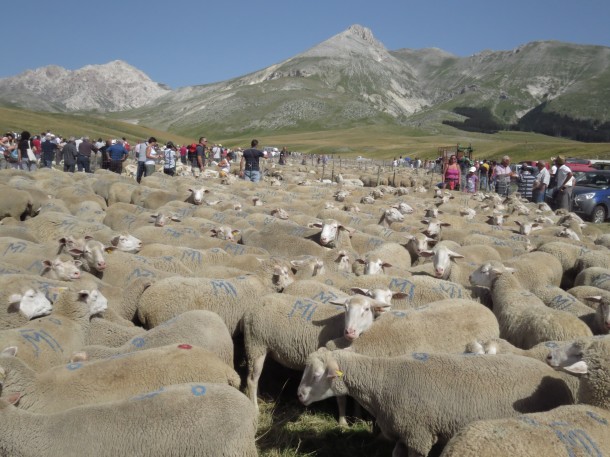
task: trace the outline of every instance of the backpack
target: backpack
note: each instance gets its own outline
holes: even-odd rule
[[[187,151],[188,160],[191,161],[195,159],[196,147],[198,146],[194,143],[190,145],[189,145],[187,149],[188,153]]]

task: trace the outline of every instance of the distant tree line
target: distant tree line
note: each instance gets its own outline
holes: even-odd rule
[[[522,131],[534,132],[552,136],[569,138],[573,140],[584,142],[610,142],[610,122],[601,123],[600,121],[588,119],[587,120],[575,119],[567,115],[563,115],[551,112],[543,112],[547,102],[545,102],[524,115],[512,129]]]
[[[573,118],[567,115],[544,111],[546,105],[546,101],[525,115],[515,124],[507,126],[498,121],[488,108],[457,107],[453,109],[454,113],[467,117],[464,121],[452,121],[446,120],[442,123],[466,131],[492,134],[502,130],[512,130],[538,133],[551,136],[568,138],[574,140],[584,142],[610,142],[610,122],[603,123],[597,120],[585,120]]]
[[[457,107],[453,109],[454,113],[467,117],[464,121],[455,121],[445,120],[441,123],[466,131],[492,134],[496,133],[500,130],[504,130],[504,126],[496,120],[489,109],[485,107],[481,108],[467,107]]]

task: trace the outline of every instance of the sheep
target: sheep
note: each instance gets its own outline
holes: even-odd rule
[[[428,237],[422,233],[415,234],[406,236],[407,242],[404,246],[410,254],[411,258],[411,264],[415,265],[419,263],[421,257],[421,253],[430,249],[437,241],[433,239]]]
[[[120,251],[130,253],[136,253],[140,251],[142,247],[142,241],[132,235],[128,234],[121,234],[114,237],[110,240],[110,244]]]
[[[608,269],[597,267],[590,267],[579,272],[574,281],[574,286],[583,286],[581,285],[593,286],[610,292],[610,269]]]
[[[6,450],[7,455],[41,455],[67,456],[89,454],[104,457],[123,455],[137,456],[168,455],[201,457],[222,454],[227,457],[255,457],[257,453],[255,444],[256,422],[256,412],[247,398],[233,387],[220,384],[203,384],[198,383],[168,386],[130,398],[98,405],[87,405],[52,414],[29,413],[0,399],[0,412],[3,418],[0,424],[0,449]],[[138,428],[138,433],[133,433],[134,423]]]
[[[248,370],[247,384],[249,396],[258,409],[257,393],[259,380],[267,354],[271,355],[274,360],[287,367],[296,370],[303,369],[307,356],[329,340],[340,337],[343,333],[344,310],[342,306],[326,305],[309,299],[283,294],[273,294],[262,297],[260,306],[253,307],[246,311],[243,318],[244,340]],[[340,424],[345,425],[344,414],[340,414]]]
[[[327,284],[311,279],[303,279],[295,281],[286,287],[283,291],[283,293],[294,296],[298,296],[308,298],[308,299],[327,304],[333,301],[348,297],[350,295],[337,288]]]
[[[560,377],[542,363],[534,360],[509,355],[492,357],[418,353],[401,357],[371,357],[344,350],[330,351],[323,348],[309,356],[298,391],[298,398],[305,405],[333,396],[350,395],[376,417],[377,423],[386,437],[397,442],[392,455],[426,456],[437,441],[447,441],[462,427],[475,420],[509,417],[528,412],[546,411],[558,406],[573,403],[572,394]],[[442,392],[443,400],[439,402],[439,392]],[[447,370],[451,370],[452,376],[447,376]]]
[[[152,391],[167,385],[191,382],[203,382],[224,383],[239,389],[240,380],[239,375],[230,367],[211,352],[202,348],[185,344],[175,344],[126,354],[124,356],[90,362],[73,362],[67,365],[54,367],[37,374],[21,360],[15,357],[16,348],[8,348],[0,353],[0,368],[5,374],[0,398],[5,398],[13,393],[21,393],[19,407],[29,411],[48,414],[87,404],[94,404],[129,398],[143,391]]]
[[[610,410],[610,391],[608,367],[610,360],[610,338],[601,338],[593,341],[577,341],[551,350],[547,359],[549,365],[557,369],[579,377],[580,381],[580,386],[577,402]]]
[[[3,192],[2,195],[10,195],[10,198],[3,198],[0,207],[0,220],[7,217],[11,217],[22,221],[31,216],[33,209],[33,201],[31,195],[26,191],[17,189],[2,185],[0,189]]]
[[[610,454],[610,442],[607,431],[610,414],[607,410],[586,405],[571,405],[559,407],[547,412],[528,414],[512,418],[478,421],[473,422],[462,429],[452,438],[444,449],[440,457],[511,457],[515,456],[526,457],[553,456],[565,455],[574,456],[578,455],[599,456]]]
[[[378,224],[388,228],[390,227],[392,223],[397,222],[403,222],[404,218],[403,214],[397,209],[393,207],[391,207],[384,210]]]
[[[460,353],[467,343],[484,335],[495,339],[499,334],[498,323],[492,312],[479,303],[470,300],[456,299],[449,299],[434,302],[409,310],[394,310],[384,313],[360,336],[360,329],[351,324],[347,325],[351,318],[349,311],[346,316],[346,336],[352,335],[348,338],[339,338],[327,343],[326,347],[330,349],[344,348],[350,346],[354,352],[374,356],[392,356],[401,355],[411,351],[452,352]],[[352,313],[358,314],[361,310],[355,302],[352,307]],[[434,329],[443,328],[443,338],[438,338]]]
[[[470,282],[475,286],[490,288],[494,312],[500,325],[500,332],[501,336],[520,348],[527,349],[543,341],[562,340],[573,338],[591,336],[592,332],[586,324],[571,314],[546,307],[542,300],[525,288],[514,274],[515,269],[506,267],[497,261],[484,263],[470,275]],[[527,264],[523,262],[519,266]]]
[[[233,342],[224,321],[214,312],[202,310],[195,310],[185,312],[176,317],[165,322],[154,328],[133,337],[118,347],[111,347],[96,345],[85,346],[80,349],[87,354],[87,360],[94,360],[118,356],[132,352],[171,344],[178,341],[183,343],[201,347],[214,353],[224,362],[229,365],[233,365],[233,357],[234,351]]]
[[[29,322],[26,326],[0,332],[0,347],[16,346],[19,351],[19,357],[27,363],[33,370],[42,371],[55,365],[67,362],[70,353],[83,346],[88,336],[91,316],[104,311],[103,302],[97,301],[97,290],[83,290],[76,292],[69,290],[65,290],[60,295],[54,306],[52,314]]]
[[[223,319],[232,335],[237,334],[244,312],[251,306],[257,303],[259,298],[271,291],[255,276],[249,275],[226,279],[196,278],[172,277],[159,280],[145,290],[140,299],[137,314],[140,322],[147,328],[152,328],[173,317],[183,312],[194,309],[205,309],[218,313]]]
[[[200,205],[203,203],[205,194],[210,193],[210,190],[206,189],[202,186],[197,188],[188,188],[189,195],[185,201],[192,204],[196,205]]]
[[[104,317],[93,316],[91,319],[89,333],[86,342],[87,345],[100,345],[112,348],[120,346],[124,344],[128,341],[145,333],[145,329],[135,325],[127,320],[123,323],[119,323],[109,320]],[[108,315],[109,311],[103,314]]]
[[[425,305],[431,302],[452,298],[461,299],[471,299],[471,292],[461,285],[447,281],[441,280],[425,275],[416,275],[408,277],[401,277],[385,275],[366,275],[347,281],[345,284],[338,287],[345,292],[355,288],[369,289],[380,288],[386,288],[395,292],[404,293],[405,297],[399,300],[393,301],[395,309],[410,309]]]
[[[72,281],[76,279],[80,279],[81,275],[80,267],[82,266],[82,262],[79,260],[62,260],[59,256],[53,260],[43,260],[42,263],[43,269],[40,275],[45,278],[54,279],[61,281]]]
[[[52,310],[52,304],[42,291],[29,288],[20,293],[13,293],[8,298],[8,305],[7,312],[0,314],[0,330],[18,327],[25,325],[28,321],[38,317],[50,314]]]

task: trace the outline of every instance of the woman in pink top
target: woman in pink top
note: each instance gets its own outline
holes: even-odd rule
[[[461,173],[459,165],[457,163],[457,157],[453,155],[449,157],[449,161],[445,167],[443,174],[444,180],[443,185],[443,189],[447,188],[447,187],[451,190],[456,190],[460,188],[460,183]]]

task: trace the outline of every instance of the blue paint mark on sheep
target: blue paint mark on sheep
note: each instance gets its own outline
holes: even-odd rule
[[[43,343],[55,352],[64,352],[61,346],[50,334],[43,330],[29,329],[23,329],[19,331],[20,336],[26,341],[24,342],[31,344],[35,352],[35,356],[38,357],[40,353],[41,349],[40,345]]]
[[[375,249],[380,246],[384,243],[384,240],[383,240],[379,238],[371,238],[367,243],[371,250]]]
[[[24,252],[27,248],[27,244],[24,242],[12,242],[7,245],[7,246],[2,256],[6,256],[8,252],[9,253],[13,254],[14,253],[19,253]]]
[[[62,321],[56,318],[50,317],[49,316],[48,321],[57,325],[60,326],[62,325]]]
[[[183,233],[171,228],[166,228],[165,230],[165,234],[169,236],[174,238],[178,238],[182,237]]]
[[[74,362],[67,365],[66,366],[67,369],[71,371],[74,371],[82,367],[84,363],[80,362]]]
[[[536,427],[540,427],[542,424],[537,421],[536,420],[529,417],[523,416],[521,416],[517,418],[517,419],[529,425]]]
[[[461,287],[456,284],[444,281],[439,281],[438,286],[433,289],[449,296],[449,298],[463,298],[463,292]]]
[[[404,278],[392,277],[388,286],[389,290],[405,293],[408,295],[408,300],[411,301],[414,299],[415,284]]]
[[[161,393],[165,391],[165,387],[161,387],[161,388],[155,391],[150,392],[142,394],[132,397],[132,400],[142,400],[152,398],[157,396]]]
[[[399,311],[393,310],[395,311],[391,311],[391,314],[397,317],[401,317],[400,318],[408,316],[407,315],[407,313],[403,311]]]
[[[196,386],[192,386],[191,391],[194,396],[201,396],[205,395],[207,390],[205,386],[201,385],[194,385]]]
[[[597,287],[602,287],[606,282],[610,280],[610,275],[603,273],[594,278],[594,279],[591,284],[592,286]]]
[[[180,261],[187,259],[190,262],[200,265],[202,264],[202,253],[198,251],[190,249],[186,249],[182,254]]]
[[[310,322],[318,306],[314,301],[306,299],[297,299],[294,303],[291,311],[288,315],[289,318],[292,318],[296,311],[297,313],[301,310],[300,317]]]
[[[603,425],[608,425],[608,421],[604,418],[591,411],[587,411],[586,414],[594,420]]]
[[[43,269],[43,265],[41,260],[35,260],[31,265],[26,268],[27,271],[31,271],[38,272],[42,270]]]
[[[301,237],[305,234],[306,230],[306,228],[302,226],[298,226],[291,230],[290,234],[294,236]]]
[[[212,287],[212,292],[216,297],[220,293],[231,296],[236,297],[239,295],[236,289],[229,281],[221,280],[213,280],[209,282]]]
[[[135,337],[137,338],[132,339],[131,343],[134,347],[141,348],[146,344],[146,342],[144,338],[140,337]]]
[[[559,346],[556,342],[550,341],[544,343],[545,347],[547,347],[553,349],[559,347]]]
[[[319,291],[318,293],[311,297],[312,299],[313,300],[321,302],[326,304],[327,303],[332,300],[337,300],[338,296],[332,292]]]
[[[429,355],[426,353],[413,353],[412,356],[414,359],[420,361],[425,362],[429,359]]]
[[[220,212],[216,212],[212,217],[212,220],[219,222],[224,222],[226,218],[226,216],[224,213]]]
[[[574,430],[569,430],[565,432],[558,430],[554,430],[556,435],[564,445],[569,456],[574,457],[582,455],[583,450],[587,455],[597,457],[603,457],[603,455],[596,444],[584,430],[580,429],[576,429]]]
[[[567,295],[557,295],[551,299],[550,304],[552,308],[560,310],[564,310],[569,308],[575,304],[576,300],[573,296]]]
[[[128,277],[127,276],[128,281],[134,279],[132,278],[149,277],[156,277],[155,273],[152,272],[146,269],[138,267],[133,270]]]
[[[235,255],[243,255],[245,252],[245,248],[241,245],[234,243],[229,243],[229,242],[224,245],[223,244],[223,249],[228,253],[232,253]]]

